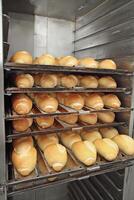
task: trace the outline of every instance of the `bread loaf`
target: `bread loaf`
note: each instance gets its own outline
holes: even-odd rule
[[[52,144],[57,144],[59,141],[57,135],[53,133],[53,134],[42,135],[38,135],[36,138],[38,144],[41,150],[44,152],[44,151],[46,148],[48,146]]]
[[[121,105],[121,103],[119,99],[116,95],[112,94],[109,94],[102,96],[102,99],[104,103],[105,107],[115,108],[119,108]]]
[[[95,113],[90,114],[80,115],[79,116],[79,121],[84,122],[88,124],[92,124],[92,125],[97,123],[97,114]]]
[[[98,63],[99,62],[95,61],[95,59],[88,57],[87,58],[83,58],[79,60],[79,64],[81,67],[90,68],[98,68]]]
[[[107,60],[102,60],[99,64],[99,68],[104,69],[116,69],[117,68],[116,64],[113,60],[109,59],[105,59]]]
[[[97,115],[99,120],[104,123],[110,123],[114,122],[115,118],[115,113],[111,112],[98,112]]]
[[[31,128],[32,122],[33,124],[33,119],[31,118],[25,118],[21,119],[15,120],[12,121],[12,125],[15,130],[19,132],[23,132],[26,131],[30,126]]]
[[[103,138],[107,138],[111,139],[117,135],[119,134],[117,129],[113,127],[103,127],[105,128],[100,128],[99,130]]]
[[[26,176],[30,174],[34,169],[36,165],[37,159],[37,152],[33,145],[33,141],[31,137],[23,137],[25,138],[20,138],[15,141],[13,145],[14,148],[12,154],[12,161],[14,166],[20,175],[21,174],[22,176]]]
[[[71,131],[65,131],[67,132],[63,132],[60,136],[61,136],[61,140],[64,146],[65,146],[70,149],[71,149],[72,145],[76,142],[81,141],[81,138],[79,134],[75,132]]]
[[[77,86],[78,84],[78,80],[76,76],[72,75],[65,75],[67,76],[62,76],[61,79],[61,86],[68,88],[73,88]]]
[[[110,76],[105,76],[107,77],[101,77],[98,81],[99,87],[102,88],[117,88],[117,84],[115,80]]]
[[[93,76],[82,76],[84,77],[80,78],[80,86],[87,88],[97,88],[98,87],[98,83],[97,79]]]
[[[43,74],[40,79],[40,86],[44,88],[53,88],[57,86],[58,84],[58,79],[57,75],[53,74]]]
[[[52,126],[53,126],[54,122],[54,117],[50,116],[46,116],[42,117],[39,117],[35,118],[35,122],[37,123],[39,127],[44,128],[42,129],[48,128]]]
[[[76,110],[81,110],[83,108],[84,104],[84,100],[82,96],[76,93],[69,93],[66,97],[65,95],[64,101],[64,105],[72,108]]]
[[[80,142],[75,142],[72,146],[72,150],[77,159],[81,161],[83,163],[88,166],[93,165],[96,161],[97,154],[96,149],[93,143],[92,143],[88,141],[78,141]]]
[[[134,155],[134,140],[130,137],[128,135],[120,134],[121,135],[116,135],[113,139],[113,140],[118,146],[120,150],[121,151],[127,155],[131,156]]]
[[[64,122],[72,125],[76,123],[77,123],[78,119],[78,115],[75,115],[71,114],[69,115],[62,115],[58,117],[58,119]]]
[[[100,95],[96,93],[91,93],[93,94],[89,94],[89,95],[85,97],[85,105],[88,107],[92,108],[96,110],[101,110],[104,106],[103,100],[102,99]]]
[[[26,51],[19,51],[15,53],[10,59],[11,62],[21,64],[32,64],[33,59],[31,55],[29,55],[31,54]]]
[[[50,167],[51,167],[56,171],[61,171],[65,166],[67,162],[67,152],[65,147],[60,144],[52,144],[46,147],[48,148],[45,148],[44,153],[44,155]]]
[[[61,57],[59,60],[59,64],[62,66],[66,66],[70,67],[77,66],[78,65],[78,61],[75,57],[71,56],[64,56],[66,57]]]
[[[12,106],[14,111],[18,114],[27,114],[31,111],[32,107],[32,101],[27,95],[23,94],[17,94],[13,96],[12,101]]]
[[[101,139],[102,137],[100,133],[97,129],[93,129],[93,130],[82,131],[81,134],[81,136],[83,140],[87,140],[91,142],[93,142],[97,139]]]
[[[15,85],[19,88],[32,88],[34,84],[34,80],[32,76],[29,74],[20,74],[16,76],[15,79]]]
[[[98,139],[94,141],[94,143],[98,153],[99,154],[104,158],[109,161],[115,160],[118,154],[119,150],[119,149],[116,143],[112,141],[112,140],[108,138],[103,138],[105,139]]]
[[[34,62],[34,64],[47,65],[55,65],[56,63],[55,64],[55,59],[52,55],[48,54],[43,54],[43,55],[37,58],[36,59]]]

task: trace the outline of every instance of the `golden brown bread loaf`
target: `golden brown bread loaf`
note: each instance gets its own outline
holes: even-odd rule
[[[97,154],[96,149],[93,143],[88,141],[81,141],[74,143],[72,146],[72,150],[77,159],[81,161],[83,163],[88,166],[93,165],[96,161]]]
[[[12,161],[14,166],[20,175],[21,174],[22,176],[26,176],[30,174],[34,169],[36,165],[37,159],[37,152],[33,145],[33,142],[32,137],[23,137],[25,138],[20,138],[14,141],[13,146],[14,148],[12,154]]]
[[[104,103],[104,105],[105,107],[118,108],[121,106],[121,103],[119,99],[116,95],[112,94],[109,94],[102,96],[102,99]]]
[[[55,59],[52,55],[48,54],[43,54],[43,55],[39,57],[34,60],[34,64],[47,65],[55,65]]]
[[[103,127],[105,128],[100,128],[99,130],[103,138],[107,138],[111,139],[120,133],[118,131],[116,128],[112,127]]]
[[[67,56],[59,58],[59,64],[62,66],[66,66],[70,67],[77,66],[78,65],[78,61],[75,57],[71,56]]]
[[[113,112],[98,112],[97,115],[99,120],[104,123],[110,123],[114,122],[115,118],[115,113]]]
[[[52,126],[53,126],[54,122],[54,117],[50,116],[46,116],[42,117],[39,117],[35,118],[35,122],[37,123],[39,127],[44,128],[42,129],[48,128]]]
[[[45,74],[38,74],[34,75],[34,76],[35,85],[42,86],[40,87],[47,88],[53,88],[57,86],[58,84],[58,76],[54,74],[47,74],[43,73]]]
[[[77,86],[78,84],[78,80],[76,76],[74,75],[64,75],[66,76],[62,76],[61,79],[61,86],[68,88],[73,88]]]
[[[116,143],[112,141],[112,140],[108,138],[103,138],[105,139],[98,139],[94,141],[94,143],[98,153],[99,154],[104,158],[109,161],[111,161],[115,159],[116,159],[117,155],[118,155],[119,149]]]
[[[106,69],[116,69],[117,68],[116,64],[113,60],[109,59],[105,59],[107,60],[102,60],[99,64],[99,68]]]
[[[57,99],[53,97],[50,95],[43,93],[41,94],[34,94],[34,95],[33,97],[36,104],[42,111],[49,113],[56,112],[58,108],[58,103]]]
[[[64,105],[72,108],[76,110],[81,110],[83,108],[84,104],[84,100],[82,96],[76,93],[69,93],[69,94],[65,96],[64,101]]]
[[[41,150],[44,151],[46,147],[52,144],[57,144],[59,141],[57,136],[54,132],[53,134],[42,135],[38,135],[36,138],[38,144]]]
[[[12,106],[14,111],[18,114],[27,114],[31,111],[32,107],[32,101],[27,95],[23,94],[17,94],[13,96],[12,101]]]
[[[92,114],[79,115],[79,120],[82,122],[89,123],[87,124],[92,124],[92,125],[97,123],[97,114],[95,113],[90,113]]]
[[[120,134],[121,135],[116,135],[113,139],[113,140],[118,146],[120,150],[121,151],[127,155],[131,156],[134,155],[134,140],[130,137],[128,135]]]
[[[104,106],[103,100],[102,99],[100,95],[96,93],[91,93],[93,94],[87,94],[89,95],[85,97],[85,105],[88,107],[92,108],[96,110],[101,110]]]
[[[19,88],[32,88],[34,84],[34,80],[32,76],[29,74],[18,74],[20,75],[16,75],[15,80],[15,85]]]
[[[12,121],[12,125],[15,130],[19,132],[23,132],[26,131],[30,126],[31,128],[32,122],[33,124],[33,119],[31,118],[25,118],[21,119],[15,120]]]
[[[97,79],[93,76],[82,76],[84,77],[80,78],[80,86],[87,88],[97,88],[98,87],[98,83]]]
[[[59,103],[64,104],[66,96],[68,96],[69,93],[56,93],[56,97]]]
[[[117,88],[117,84],[115,80],[110,76],[104,76],[106,77],[101,77],[98,81],[98,83],[100,88]]]
[[[78,115],[69,114],[71,115],[62,115],[57,118],[64,122],[72,125],[76,123],[77,123],[78,119]]]
[[[31,54],[26,51],[19,51],[15,53],[10,59],[11,62],[21,64],[32,64],[33,60],[32,56],[31,55]]]
[[[79,64],[81,67],[90,68],[98,68],[98,63],[99,62],[95,61],[95,59],[88,57],[84,58],[83,58],[79,60]]]
[[[71,149],[72,145],[76,142],[81,141],[81,138],[79,134],[75,132],[71,131],[68,131],[61,133],[60,137],[61,135],[61,140],[64,146],[65,146],[70,149]]]
[[[92,142],[93,142],[97,139],[102,139],[102,137],[100,133],[97,129],[92,129],[94,130],[90,130],[82,131],[81,134],[82,139],[85,140]]]
[[[52,144],[46,147],[48,148],[45,148],[44,153],[44,155],[50,167],[51,167],[56,171],[61,171],[65,166],[67,162],[67,153],[66,149],[63,145],[59,144]]]

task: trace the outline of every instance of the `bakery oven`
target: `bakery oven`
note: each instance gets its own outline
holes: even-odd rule
[[[117,1],[113,0],[61,0],[19,0],[0,0],[0,7],[0,89],[1,93],[0,98],[1,105],[0,110],[0,200],[13,199],[58,200],[62,199],[71,200],[133,200],[134,156],[133,123],[134,93],[134,43],[133,39],[134,25],[134,0],[128,0]]]

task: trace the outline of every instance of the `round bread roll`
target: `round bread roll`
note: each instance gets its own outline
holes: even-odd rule
[[[75,57],[71,56],[64,56],[66,57],[62,57],[59,59],[59,63],[62,67],[63,66],[73,67],[78,65],[78,61]]]
[[[31,55],[29,55],[31,54],[26,51],[19,51],[17,52],[11,57],[10,61],[14,63],[23,64],[32,64],[33,59]]]
[[[100,110],[103,109],[104,105],[103,101],[100,95],[96,93],[91,93],[93,94],[89,94],[89,95],[85,97],[85,105],[88,107],[90,107],[96,110]]]
[[[82,96],[76,93],[71,93],[66,96],[65,97],[64,101],[64,105],[72,108],[76,110],[81,110],[83,108],[84,104],[84,100]]]
[[[43,55],[37,58],[36,59],[34,62],[34,64],[47,65],[55,65],[55,59],[52,55],[48,54],[43,54]]]
[[[19,88],[32,88],[34,84],[34,80],[32,76],[29,74],[20,74],[16,76],[15,81],[15,85]]]
[[[119,99],[116,95],[112,94],[108,94],[103,96],[102,95],[102,99],[104,103],[104,104],[106,107],[115,108],[119,108],[121,105],[121,103]]]
[[[37,152],[35,148],[33,146],[33,142],[31,137],[26,137],[24,138],[20,138],[13,143],[14,149],[12,153],[12,161],[14,166],[20,175],[21,174],[22,176],[26,176],[30,174],[34,169],[36,165],[37,159]]]
[[[117,84],[115,80],[111,77],[109,76],[105,76],[107,77],[101,77],[98,81],[99,87],[102,88],[117,88]]]
[[[40,79],[40,86],[44,88],[53,88],[57,86],[58,84],[58,79],[57,75],[53,74],[43,74]]]
[[[23,132],[26,131],[30,126],[31,128],[32,122],[33,124],[33,119],[31,118],[25,118],[21,119],[15,120],[12,121],[12,125],[15,130],[19,132]]]
[[[96,149],[93,143],[88,141],[78,141],[80,142],[75,142],[72,146],[72,150],[77,159],[81,161],[83,163],[88,166],[92,165],[96,162],[97,154]]]
[[[97,123],[97,114],[95,113],[93,113],[91,114],[79,115],[79,120],[82,122],[84,122],[88,124],[92,124],[92,125]]]
[[[76,76],[72,75],[68,75],[61,77],[61,86],[68,88],[73,88],[77,86],[78,84],[78,80]]]
[[[75,132],[71,131],[66,131],[68,132],[63,132],[61,135],[61,140],[63,144],[64,145],[68,148],[71,149],[72,145],[76,142],[81,141],[81,138],[79,134]]]
[[[48,148],[45,148],[44,153],[44,155],[50,167],[51,167],[56,171],[61,171],[65,166],[67,162],[67,153],[66,149],[63,145],[59,144],[52,144],[46,147]]]
[[[41,94],[35,94],[34,97],[35,102],[40,109],[45,112],[49,113],[56,112],[58,108],[58,103],[57,99],[47,94],[43,94],[43,93]]]
[[[39,127],[43,128],[43,129],[51,127],[54,123],[54,117],[50,116],[46,116],[42,117],[39,117],[35,118],[35,122],[37,123]]]
[[[75,115],[72,114],[68,115],[62,115],[57,118],[64,122],[72,125],[76,123],[78,120],[78,115]]]
[[[113,60],[109,59],[108,59],[101,61],[99,64],[99,68],[104,69],[116,69],[117,68],[116,64]]]
[[[103,138],[105,139],[99,139],[95,140],[95,142],[94,143],[98,153],[99,154],[104,158],[109,161],[115,160],[118,154],[119,150],[119,149],[116,143],[112,141],[112,140],[108,138]]]
[[[100,128],[99,130],[103,138],[107,138],[111,139],[120,133],[118,131],[116,128],[112,127],[103,127],[105,128]]]
[[[48,146],[52,144],[56,144],[60,142],[59,141],[57,136],[54,132],[53,134],[42,135],[38,135],[36,138],[38,144],[41,150],[44,152],[44,151],[46,148]]]
[[[80,80],[80,86],[87,88],[97,88],[98,87],[98,83],[97,79],[93,76],[83,76]]]
[[[87,58],[83,58],[79,60],[79,64],[81,67],[90,68],[98,68],[98,63],[99,62],[95,61],[95,59],[88,57]]]
[[[31,111],[32,107],[32,101],[27,95],[23,94],[17,94],[13,96],[12,101],[12,106],[14,111],[18,114],[27,114]]]
[[[97,129],[93,129],[93,130],[82,131],[81,134],[82,139],[85,140],[92,142],[93,142],[97,139],[102,139],[102,137],[100,133]]]
[[[121,135],[116,135],[113,139],[113,140],[118,146],[121,151],[127,155],[131,156],[134,155],[134,140],[130,137],[127,135],[119,134]]]
[[[104,123],[110,123],[114,122],[115,118],[115,113],[111,112],[98,112],[97,115],[99,120]]]

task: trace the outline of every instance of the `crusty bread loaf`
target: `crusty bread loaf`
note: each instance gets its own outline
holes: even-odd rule
[[[33,119],[31,118],[25,118],[21,119],[15,120],[12,121],[12,125],[15,130],[19,132],[23,132],[26,131],[30,126],[31,128],[32,122],[33,124]]]
[[[115,113],[113,112],[98,112],[97,115],[99,120],[104,123],[110,123],[114,122],[115,118]]]
[[[116,69],[117,68],[116,64],[113,60],[109,59],[105,59],[107,60],[102,60],[99,64],[99,68],[106,69]]]
[[[66,149],[63,145],[59,144],[52,144],[46,147],[48,148],[45,148],[44,153],[44,155],[50,167],[51,167],[56,171],[61,171],[65,166],[67,162],[67,153]]]
[[[27,114],[31,111],[32,107],[32,101],[27,95],[23,94],[17,94],[13,96],[12,101],[12,106],[14,111],[18,114]]]
[[[40,86],[44,88],[53,88],[57,86],[58,84],[58,79],[57,75],[53,74],[43,74],[40,79]]]
[[[101,77],[98,81],[99,87],[102,88],[116,88],[117,86],[117,84],[115,80],[110,76],[104,76],[106,77]]]
[[[96,149],[93,143],[88,141],[78,141],[80,142],[75,142],[72,146],[72,150],[77,159],[79,160],[86,165],[89,166],[95,163],[96,161],[97,154]]]
[[[91,142],[93,142],[97,139],[101,139],[102,137],[100,133],[97,129],[94,129],[90,130],[82,131],[81,134],[82,139],[87,140]]]
[[[118,146],[120,150],[121,151],[127,155],[131,156],[134,155],[134,139],[133,139],[127,135],[121,134],[120,135],[116,135],[113,139],[113,140]]]
[[[97,110],[101,110],[104,106],[103,100],[102,99],[100,95],[96,93],[91,93],[93,94],[89,94],[89,95],[85,97],[85,105],[88,107],[90,107]]]
[[[79,121],[84,122],[89,124],[93,124],[92,125],[97,123],[97,114],[95,113],[90,113],[92,114],[79,115]]]
[[[61,133],[60,137],[61,135],[61,140],[64,146],[65,146],[70,149],[71,149],[72,145],[76,142],[81,141],[81,138],[79,134],[75,132],[71,131],[68,131]]]
[[[56,63],[55,64],[55,59],[52,55],[48,54],[44,54],[34,60],[34,64],[47,65],[55,65]]]
[[[30,174],[34,169],[36,165],[37,159],[37,152],[33,145],[33,141],[31,137],[23,137],[25,138],[20,138],[14,141],[13,146],[14,148],[12,154],[12,161],[14,166],[20,175],[21,174],[22,176],[26,176]]]
[[[84,77],[80,78],[80,86],[87,88],[97,88],[98,87],[98,83],[97,79],[93,76],[82,76]]]
[[[59,141],[57,136],[54,132],[53,134],[42,135],[38,135],[36,138],[38,144],[41,150],[44,151],[46,147],[52,144],[57,144]]]
[[[59,58],[59,64],[62,66],[66,66],[70,67],[77,66],[78,65],[78,61],[75,57],[71,56],[67,56]]]
[[[21,64],[32,64],[33,60],[32,56],[31,55],[31,54],[26,51],[19,51],[15,53],[10,59],[11,62]]]
[[[82,96],[76,93],[69,93],[69,94],[65,96],[64,101],[64,105],[72,108],[76,110],[81,110],[83,108],[84,104],[84,100]]]
[[[118,131],[116,128],[112,127],[103,127],[105,128],[100,128],[99,130],[103,138],[107,138],[111,139],[120,133]]]
[[[83,58],[79,60],[79,64],[81,67],[90,68],[98,68],[98,63],[99,62],[95,61],[95,59],[88,57],[84,58]]]
[[[112,141],[112,140],[108,138],[103,138],[105,139],[98,139],[94,141],[94,143],[98,153],[99,154],[104,158],[109,161],[111,161],[115,159],[116,159],[117,155],[118,155],[119,149],[116,143]]]
[[[102,95],[102,99],[104,103],[105,107],[118,108],[121,106],[121,103],[119,99],[116,95],[112,94],[108,94],[103,96]]]
[[[29,74],[18,74],[17,76],[16,74],[15,81],[15,85],[19,88],[32,88],[34,84],[34,80],[32,76]]]
[[[76,123],[77,123],[78,119],[78,115],[71,114],[69,115],[64,115],[58,116],[58,120],[59,119],[64,122],[72,125]]]
[[[74,75],[64,75],[66,76],[62,76],[61,79],[61,86],[68,88],[73,88],[77,86],[78,84],[78,80],[76,76]]]
[[[37,123],[39,127],[43,128],[43,129],[51,127],[54,123],[54,117],[50,116],[46,116],[42,117],[39,117],[35,118],[35,122]]]

